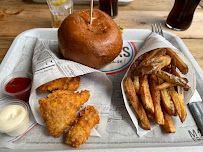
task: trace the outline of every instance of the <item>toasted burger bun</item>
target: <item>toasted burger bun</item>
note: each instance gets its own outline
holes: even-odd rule
[[[90,9],[86,10],[81,10],[73,13],[66,18],[63,22],[58,31],[58,37],[60,50],[63,55],[65,59],[69,59],[88,66],[94,68],[100,68],[106,65],[112,61],[118,56],[121,51],[123,43],[121,31],[116,24],[111,18],[110,16],[103,12],[97,9],[93,9],[93,15],[92,24],[90,24]]]

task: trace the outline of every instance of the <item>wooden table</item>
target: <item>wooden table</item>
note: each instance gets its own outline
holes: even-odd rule
[[[26,30],[34,28],[47,28],[51,27],[51,15],[49,10],[47,4],[34,3],[32,0],[1,0],[0,3],[0,62],[2,61],[12,42],[17,35]],[[164,25],[167,17],[174,3],[174,0],[135,0],[128,4],[123,6],[119,6],[119,12],[118,16],[115,20],[115,22],[125,28],[150,29],[152,24],[158,22],[162,23]],[[169,29],[164,26],[164,31],[165,30],[173,33],[180,37],[184,42],[200,66],[203,70],[203,9],[199,6],[198,6],[195,13],[191,27],[185,31],[181,31],[177,32]],[[79,5],[74,5],[74,10],[85,9],[89,8],[89,5]],[[96,4],[93,8],[99,8]]]

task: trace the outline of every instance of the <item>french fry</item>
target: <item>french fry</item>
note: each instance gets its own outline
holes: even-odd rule
[[[159,57],[157,56],[162,56],[166,55],[166,50],[167,49],[163,48],[161,50],[157,52],[154,56]]]
[[[140,95],[140,87],[139,76],[134,76],[134,78],[133,83],[135,88],[136,94]]]
[[[171,98],[169,94],[167,89],[162,89],[161,91],[160,89],[161,95],[162,103],[164,107],[168,113],[168,114],[172,115],[173,113],[172,105],[171,100]]]
[[[180,117],[182,124],[184,122],[187,116],[187,114],[186,109],[183,102],[181,101],[180,100],[181,113],[181,119]]]
[[[177,68],[181,71],[182,74],[187,74],[188,72],[188,68],[187,64],[180,59],[180,58],[172,49],[168,48],[167,49],[167,54],[170,56],[172,56],[170,57],[176,60],[176,64]]]
[[[166,66],[170,64],[171,62],[171,57],[166,55],[164,56],[160,56],[152,58],[143,63],[142,66],[156,66],[157,65],[165,67]]]
[[[164,118],[165,122],[163,126],[164,131],[167,133],[175,133],[176,132],[176,128],[175,128],[173,120],[171,115],[169,115],[165,110],[164,112]]]
[[[181,111],[182,117],[181,118],[181,122],[184,122],[186,118],[187,114],[186,109],[184,105],[184,91],[182,87],[178,86],[177,85],[177,90],[181,103],[180,101]]]
[[[182,87],[181,86],[177,86],[177,91],[180,98],[183,103],[184,103],[184,91]]]
[[[185,79],[182,78],[169,73],[165,71],[160,70],[160,72],[159,70],[156,74],[157,77],[159,77],[164,80],[168,82],[176,84],[181,86],[187,89],[189,89],[190,88],[187,83]]]
[[[151,94],[154,106],[154,110],[155,122],[158,124],[163,125],[164,123],[164,118],[160,103],[161,98],[160,93],[160,91],[156,90],[155,89],[156,84],[157,80],[157,77],[155,75],[151,75],[150,74],[149,79]]]
[[[173,59],[171,61],[171,72],[172,74],[178,76],[176,77],[180,77],[180,75],[176,70],[176,61],[177,60]],[[185,78],[181,78],[184,79],[188,84],[188,80]],[[179,86],[177,86],[178,89],[179,87],[179,89],[183,87]]]
[[[178,94],[175,90],[174,87],[171,87],[169,90],[169,94],[170,94],[174,104],[177,112],[179,116],[179,117],[181,120],[182,121],[183,120],[185,116],[182,116],[182,108],[181,110],[182,104],[181,106],[182,101],[180,99]]]
[[[183,122],[184,122],[186,118],[187,115],[185,106],[184,105],[184,91],[182,87],[181,86],[177,86],[177,92],[180,100],[181,112],[181,118],[180,118],[182,123]],[[174,72],[177,76],[178,74]]]
[[[156,54],[161,50],[163,49],[161,48],[157,48],[159,49],[155,49],[146,54],[143,54],[145,55],[142,61],[139,65],[138,68],[142,66],[144,63],[150,59],[156,55],[154,54]],[[144,55],[142,55],[142,56],[143,56]]]
[[[179,77],[180,77],[180,74],[176,71],[175,70],[175,75]]]
[[[176,84],[168,82],[165,82],[159,85],[155,86],[155,90],[159,90],[157,91],[164,89],[166,89],[170,87],[176,86]]]
[[[163,67],[162,70],[170,73],[169,71],[171,70],[171,63],[170,65]]]
[[[140,120],[141,127],[145,129],[150,129],[149,120],[154,120],[158,124],[162,125],[165,132],[170,133],[175,133],[176,131],[172,117],[178,115],[182,123],[186,119],[187,113],[184,104],[184,90],[187,91],[190,87],[186,78],[181,77],[177,70],[177,67],[183,75],[188,72],[188,67],[172,49],[166,48],[158,48],[144,54],[138,57],[131,67],[129,71],[127,79],[125,81],[125,85],[127,89],[128,95],[137,114]]]
[[[147,116],[149,120],[155,120],[154,114],[149,113],[151,112],[146,111]]]
[[[148,119],[144,109],[136,94],[134,86],[132,81],[130,77],[127,77],[125,80],[125,85],[127,92],[128,95],[132,104],[132,105],[136,112],[140,120],[141,124],[142,127],[147,130],[150,130],[151,127]]]
[[[170,64],[171,60],[171,57],[170,57],[166,55],[164,56],[160,56],[152,58],[146,61],[142,64],[142,68],[141,66],[138,70],[142,72],[141,73],[142,75],[146,74],[150,74],[155,73],[155,72],[160,70],[164,67]]]
[[[186,118],[187,115],[186,110],[184,104],[184,94],[183,90],[181,86],[177,86],[177,91],[180,101],[179,100],[181,109],[181,115],[180,120],[181,118],[181,122],[184,122]],[[177,76],[179,76],[179,75],[176,71],[176,59],[172,59],[171,64],[171,73]]]
[[[141,62],[143,62],[143,61],[147,56],[149,54],[146,53],[140,56],[135,60],[131,66],[129,71],[128,76],[133,77],[133,76],[137,76],[141,73],[138,71],[138,67]]]
[[[173,99],[170,100],[171,104],[172,115],[174,116],[178,116],[178,114],[175,108],[175,106],[172,100]],[[171,97],[170,96],[170,98],[171,98]]]
[[[172,58],[171,63],[171,74],[176,75],[177,77],[176,72],[176,60]]]
[[[147,80],[147,75],[143,75],[145,76],[141,76],[140,81],[140,92],[143,105],[147,111],[148,110],[150,113],[154,114],[154,107],[151,95],[149,88],[148,79]]]
[[[171,64],[171,70],[172,68],[171,73],[173,74],[179,77],[180,77],[180,74],[175,70],[176,66],[176,60],[174,59],[172,59]],[[184,91],[182,87],[181,86],[177,86],[177,91],[180,98],[183,103],[184,103]],[[187,82],[189,81],[187,79],[183,79]]]
[[[161,96],[161,100],[163,105],[165,109],[168,113],[168,114],[173,115],[175,114],[175,110],[173,102],[171,100],[171,96],[169,94],[167,89],[162,89],[161,91],[160,89]],[[159,78],[158,79],[159,83],[163,83],[163,80]]]

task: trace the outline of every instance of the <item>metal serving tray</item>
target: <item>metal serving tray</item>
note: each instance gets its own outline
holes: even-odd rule
[[[95,147],[91,148],[91,146],[88,148],[82,149],[82,148],[79,150],[90,151],[88,150],[95,151],[123,151],[124,149],[130,151],[145,151],[150,149],[151,152],[156,151],[173,151],[177,150],[182,151],[182,150],[186,151],[190,151],[194,150],[198,151],[203,151],[203,142],[200,142],[196,144],[192,143],[187,143],[187,144],[179,142],[180,143],[175,143],[169,144],[165,143],[161,143],[150,141],[152,142],[143,143],[145,142],[139,143],[128,144],[120,142],[120,144],[115,142],[115,143],[110,146],[103,143]],[[24,32],[18,35],[13,42],[9,49],[0,66],[0,79],[1,81],[3,75],[9,74],[8,65],[13,66],[15,66],[15,61],[12,61],[14,53],[15,54],[17,59],[20,56],[17,56],[19,50],[15,49],[20,45],[20,38],[25,35],[26,36],[36,37],[37,38],[51,40],[57,40],[57,30],[59,29],[51,28],[40,28],[36,29],[32,29]],[[197,83],[197,90],[199,93],[202,99],[203,99],[203,72],[189,51],[181,39],[177,36],[169,32],[164,31],[164,35],[167,40],[168,40],[185,55],[194,67],[196,73]],[[139,43],[139,45],[135,47],[139,50],[142,45],[143,45],[145,40],[149,35],[151,32],[151,30],[145,29],[124,29],[123,38],[126,41],[135,41]],[[41,149],[40,147],[36,147],[32,149]],[[124,137],[121,138],[128,138],[128,136]],[[64,149],[58,149],[61,150],[66,150]],[[136,139],[139,140],[139,138]]]

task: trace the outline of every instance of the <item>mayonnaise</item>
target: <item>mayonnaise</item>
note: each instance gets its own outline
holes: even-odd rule
[[[15,104],[13,105],[9,105],[5,107],[1,110],[0,111],[0,131],[3,132],[7,133],[9,135],[13,136],[17,136],[25,132],[28,128],[30,123],[29,118],[28,111],[24,106]]]

